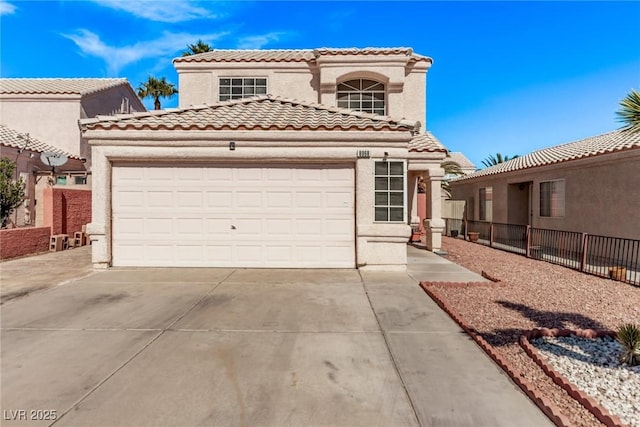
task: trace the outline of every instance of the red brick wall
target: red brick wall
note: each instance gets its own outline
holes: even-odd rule
[[[51,227],[27,227],[4,230],[0,230],[0,259],[4,259],[27,255],[42,252],[48,250],[51,231]]]
[[[51,227],[52,234],[64,234],[73,235],[74,232],[81,231],[82,226],[91,222],[91,190],[86,190],[51,188],[47,188],[43,190],[44,213],[44,224]]]

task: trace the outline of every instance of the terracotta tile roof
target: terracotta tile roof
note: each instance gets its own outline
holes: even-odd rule
[[[413,137],[409,144],[409,151],[414,152],[447,152],[447,150],[443,144],[431,133],[427,130],[425,133],[419,134]]]
[[[376,130],[409,131],[414,130],[415,122],[393,120],[389,117],[357,112],[268,95],[223,102],[211,105],[194,106],[182,109],[170,109],[114,116],[99,116],[94,119],[84,119],[80,121],[82,129],[91,129],[184,130],[353,130]]]
[[[561,145],[539,150],[528,154],[456,179],[456,182],[474,178],[555,164],[590,157],[633,149],[640,149],[640,134],[622,130],[615,131]]]
[[[106,89],[129,83],[126,78],[2,78],[0,81],[0,94],[55,94],[86,95]]]
[[[411,48],[320,48],[318,49],[295,49],[273,50],[214,50],[210,52],[175,58],[173,63],[194,62],[311,62],[322,56],[351,55],[405,55],[414,61],[420,61],[433,62],[432,59],[426,56],[415,54]]]
[[[69,158],[80,159],[80,157],[73,155],[43,142],[30,135],[26,140],[27,134],[19,132],[4,125],[0,125],[0,144],[5,146],[28,150],[36,152],[51,152],[63,154]]]
[[[451,152],[450,151],[449,156],[446,160],[453,161],[457,163],[463,169],[476,169],[476,167],[463,153],[459,152]]]

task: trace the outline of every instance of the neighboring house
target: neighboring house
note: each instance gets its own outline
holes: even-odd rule
[[[94,243],[94,266],[133,266],[305,267],[391,269],[406,269],[406,244],[411,233],[409,222],[415,209],[419,175],[427,181],[428,200],[425,243],[432,250],[439,250],[444,223],[440,217],[440,184],[443,173],[440,165],[447,151],[432,134],[422,132],[426,114],[426,73],[433,61],[408,49],[380,49],[376,48],[258,51],[215,51],[173,60],[179,74],[180,108],[142,114],[82,120],[83,135],[93,147],[94,215],[88,230]]]
[[[467,219],[502,223],[530,225],[536,228],[582,232],[598,235],[640,239],[640,143],[640,134],[626,131],[615,131],[558,146],[543,149],[479,171],[452,181],[453,198],[467,201]]]
[[[5,125],[22,133],[28,133],[32,137],[44,141],[58,149],[78,157],[86,159],[85,166],[87,171],[91,171],[91,153],[86,141],[82,139],[78,125],[78,120],[104,114],[109,115],[147,111],[126,79],[115,78],[0,78],[0,124]]]
[[[42,162],[41,153],[54,153],[66,156],[69,160],[64,164],[65,173],[72,174],[81,178],[81,182],[86,182],[87,174],[84,170],[84,163],[80,158],[43,142],[26,133],[21,133],[4,125],[0,125],[0,157],[7,157],[16,163],[16,179],[22,178],[25,183],[25,202],[11,215],[10,220],[14,226],[35,225],[37,217],[40,224],[43,220],[43,216],[36,213],[42,209],[42,201],[36,202],[36,188],[40,187],[39,183],[42,182],[47,185],[48,180],[58,176],[64,176],[60,173],[51,175],[51,166]]]

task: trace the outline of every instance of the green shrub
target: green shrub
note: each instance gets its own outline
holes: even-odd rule
[[[630,366],[634,366],[640,364],[640,326],[629,323],[621,326],[619,328],[616,335],[616,339],[623,347],[620,357],[620,361],[629,365]]]

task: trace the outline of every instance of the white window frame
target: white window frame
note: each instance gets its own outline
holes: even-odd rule
[[[564,178],[555,180],[540,181],[539,186],[539,216],[546,218],[561,218],[565,217],[566,185]],[[548,189],[543,188],[548,186]]]
[[[481,187],[478,194],[479,206],[478,217],[480,221],[492,222],[493,200],[493,187]],[[490,193],[491,197],[490,199],[487,199],[487,193]],[[482,216],[484,212],[484,217]]]
[[[373,177],[373,217],[375,223],[407,223],[407,173],[406,160],[379,159],[380,160],[374,160]],[[396,209],[401,206],[396,204],[391,204],[391,194],[396,194],[402,191],[402,214],[400,218],[396,220],[391,220],[391,209]],[[402,190],[391,189],[391,178],[397,178],[402,177]],[[400,164],[402,168],[402,175],[391,174],[391,164]],[[387,165],[387,174],[379,174],[375,171],[378,163]],[[387,178],[387,183],[386,188],[376,188],[377,178]],[[387,208],[386,220],[376,218],[376,211]],[[386,193],[386,203],[378,203],[377,193],[381,195]]]
[[[262,95],[266,95],[268,92],[268,77],[253,77],[227,76],[218,78],[218,96],[219,102],[245,98]],[[228,89],[228,93],[223,94],[223,88]],[[258,84],[258,80],[264,80],[264,84]],[[226,79],[230,83],[223,83]],[[253,80],[253,82],[248,81]]]
[[[359,78],[352,79],[338,83],[336,93],[336,106],[343,108],[380,115],[387,115],[387,106],[386,87],[384,83],[373,79]],[[375,106],[376,102],[381,102],[375,99],[375,94],[382,95],[382,108]],[[365,95],[373,97],[370,99],[364,99]],[[364,106],[370,101],[371,106]],[[340,99],[341,96],[346,96],[346,99]],[[341,86],[349,88],[347,89],[341,89]]]

